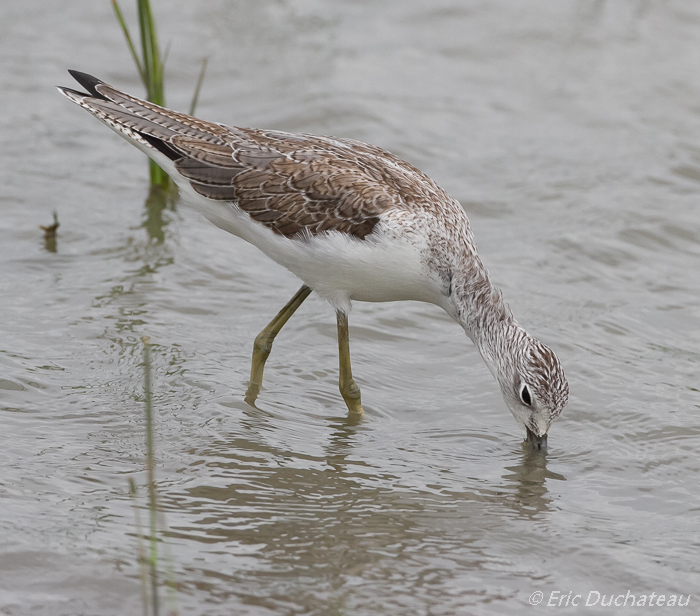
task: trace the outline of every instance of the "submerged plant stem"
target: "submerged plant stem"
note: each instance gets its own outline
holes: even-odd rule
[[[148,571],[146,567],[146,557],[143,542],[143,536],[140,512],[137,500],[137,490],[135,480],[130,477],[129,480],[130,495],[132,498],[134,507],[137,536],[138,554],[138,559],[140,571],[141,587],[141,600],[143,616],[148,616]]]
[[[158,615],[158,595],[157,588],[158,580],[157,531],[157,501],[154,472],[154,460],[155,456],[154,449],[152,401],[150,348],[150,338],[145,336],[141,339],[144,344],[144,384],[146,427],[146,460],[148,483],[150,535],[149,540],[149,562],[153,612],[154,616]]]

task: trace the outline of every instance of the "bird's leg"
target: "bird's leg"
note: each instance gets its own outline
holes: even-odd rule
[[[266,327],[260,333],[255,339],[252,358],[251,373],[250,381],[245,400],[249,404],[253,405],[260,391],[265,363],[271,351],[273,342],[278,333],[311,292],[309,286],[303,285]]]
[[[359,389],[352,376],[349,347],[349,342],[348,319],[347,313],[338,310],[337,315],[337,321],[339,352],[339,388],[349,410],[349,417],[355,418],[359,418],[363,417],[364,413],[361,403],[361,394]]]

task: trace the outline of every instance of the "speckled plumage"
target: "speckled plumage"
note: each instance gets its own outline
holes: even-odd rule
[[[199,120],[132,97],[88,75],[71,71],[88,93],[60,87],[61,92],[93,114],[154,159],[175,179],[185,199],[220,227],[247,240],[297,275],[339,310],[349,312],[351,300],[370,301],[420,300],[439,305],[464,327],[497,380],[507,405],[527,434],[541,440],[568,400],[568,385],[556,355],[517,323],[479,258],[467,216],[460,205],[417,168],[378,147],[351,140],[227,126]]]

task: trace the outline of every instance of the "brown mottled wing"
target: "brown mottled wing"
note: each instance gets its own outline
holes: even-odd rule
[[[425,202],[427,194],[439,189],[417,169],[379,148],[355,141],[231,127],[208,122],[160,107],[124,93],[92,76],[75,71],[69,71],[89,93],[60,88],[63,93],[118,131],[165,154],[173,161],[177,171],[190,182],[196,192],[210,199],[234,202],[254,220],[287,237],[302,233],[314,235],[325,231],[336,230],[363,239],[372,232],[381,214],[391,207],[409,207],[419,201]]]
[[[176,170],[189,180],[195,191],[209,199],[233,201],[254,219],[288,238],[303,231],[314,235],[324,231],[336,230],[363,239],[372,231],[383,211],[402,202],[407,193],[409,178],[394,167],[394,157],[378,148],[335,139],[250,129],[231,128],[225,146],[208,143],[197,138],[175,135],[169,141],[184,157],[175,161]]]

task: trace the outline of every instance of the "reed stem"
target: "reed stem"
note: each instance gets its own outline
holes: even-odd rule
[[[146,558],[143,540],[143,536],[140,512],[137,500],[137,489],[134,479],[129,477],[129,489],[134,508],[137,535],[138,555],[138,559],[140,571],[141,587],[141,600],[143,616],[149,616],[148,603],[148,571],[146,567]]]
[[[151,587],[151,599],[154,616],[158,616],[159,611],[157,587],[158,583],[157,526],[157,500],[154,470],[154,465],[155,454],[154,449],[153,424],[151,374],[150,337],[144,336],[142,340],[144,344],[144,383],[146,430],[146,461],[148,485],[150,534],[149,541],[149,563]]]
[[[200,92],[206,72],[208,62],[208,58],[205,57],[203,60],[201,69],[199,74],[194,93],[191,103],[189,111],[189,115],[194,115],[195,111],[198,101]]]
[[[149,0],[137,0],[137,7],[141,47],[141,59],[138,54],[122,12],[117,0],[111,0],[118,21],[120,25],[142,81],[146,89],[147,99],[151,102],[160,106],[165,106],[163,62],[159,47],[155,21]],[[170,177],[153,161],[149,159],[149,170],[151,186],[157,185],[167,190],[170,184]]]

